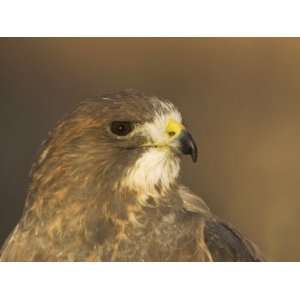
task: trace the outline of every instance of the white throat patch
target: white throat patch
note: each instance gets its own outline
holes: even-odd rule
[[[168,143],[170,138],[166,133],[166,125],[170,119],[174,120],[180,124],[182,121],[182,116],[172,103],[161,101],[154,97],[153,102],[156,112],[152,122],[145,123],[139,129],[149,140],[150,147],[147,149],[123,177],[121,184],[121,186],[137,192],[139,195],[139,201],[142,202],[150,196],[153,198],[159,198],[167,192],[178,177],[180,169],[180,158],[168,147],[154,147],[154,145],[163,145]]]
[[[149,148],[136,162],[135,164],[124,177],[121,183],[122,186],[137,192],[141,198],[140,201],[144,200],[150,196],[154,198],[160,197],[166,193],[170,188],[170,187],[176,180],[179,174],[180,168],[180,159],[172,153],[169,149],[163,148]],[[160,192],[157,191],[159,187]]]

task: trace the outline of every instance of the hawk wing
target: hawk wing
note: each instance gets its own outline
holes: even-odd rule
[[[189,212],[198,214],[202,218],[203,228],[203,235],[202,233],[200,244],[204,245],[207,250],[210,260],[215,261],[229,261],[233,262],[234,261],[247,262],[264,261],[257,247],[250,241],[244,237],[235,229],[230,225],[220,220],[211,213],[203,200],[190,192],[186,187],[181,186],[179,191],[183,202],[184,209]]]
[[[262,258],[259,253],[255,245],[245,238],[242,237],[240,233],[227,224],[216,220],[209,220],[205,222],[204,233],[204,241],[210,254],[213,261],[234,261],[247,262],[262,261]]]

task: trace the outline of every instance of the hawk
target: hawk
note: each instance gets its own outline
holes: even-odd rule
[[[31,171],[31,183],[26,200],[22,217],[2,248],[1,261],[260,261],[261,257],[253,244],[233,228],[216,217],[201,198],[195,195],[179,181],[180,163],[182,155],[190,155],[193,161],[197,161],[197,146],[191,135],[184,125],[179,111],[170,101],[151,96],[147,96],[135,90],[124,90],[84,101],[58,124],[49,134],[47,141],[43,143],[40,154]]]

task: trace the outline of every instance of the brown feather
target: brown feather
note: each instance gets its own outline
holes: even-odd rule
[[[127,171],[141,155],[145,149],[136,146],[144,142],[142,135],[129,140],[114,140],[107,132],[107,125],[112,120],[152,121],[156,107],[146,96],[131,90],[113,94],[105,95],[97,99],[85,102],[56,126],[42,146],[41,153],[33,167],[31,175],[32,179],[21,220],[4,245],[1,252],[1,261],[259,261],[260,257],[248,241],[233,229],[218,220],[211,214],[204,201],[191,193],[181,185],[174,183],[169,191],[163,195],[159,184],[156,192],[162,196],[156,202],[151,195],[147,196],[143,206],[137,199],[143,193],[124,188],[116,190],[116,183],[121,181]]]

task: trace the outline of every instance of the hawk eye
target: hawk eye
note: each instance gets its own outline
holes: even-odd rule
[[[111,124],[110,128],[112,133],[119,136],[125,136],[129,134],[133,129],[133,125],[131,122],[125,121],[113,121]]]

